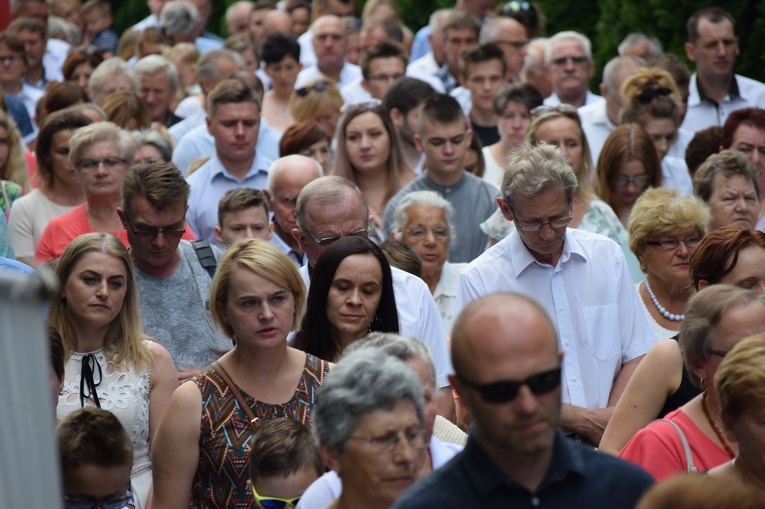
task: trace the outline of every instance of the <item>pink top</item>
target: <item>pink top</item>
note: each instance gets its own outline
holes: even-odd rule
[[[35,249],[35,258],[38,263],[43,263],[60,257],[65,249],[72,240],[80,235],[94,231],[88,222],[86,210],[86,203],[67,213],[52,219],[44,231]],[[115,232],[109,232],[118,237],[126,247],[130,247],[126,230],[122,229]],[[196,240],[194,234],[188,224],[184,223],[185,232],[181,238],[187,240]]]
[[[671,424],[657,420],[640,430],[619,453],[618,457],[633,462],[647,471],[659,482],[674,475],[687,473],[687,464],[686,457],[679,434]],[[665,418],[674,422],[681,428],[689,444],[694,463],[699,472],[708,470],[731,460],[728,453],[707,436],[680,408],[667,414]]]

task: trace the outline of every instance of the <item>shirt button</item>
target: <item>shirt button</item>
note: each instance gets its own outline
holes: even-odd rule
[[[536,507],[540,505],[540,502],[539,498],[535,496],[531,500],[532,505]]]
[[[576,382],[577,380],[577,378],[576,377],[572,377],[571,380],[572,382]]]
[[[557,309],[562,312],[564,310],[563,306],[561,306]]]
[[[567,346],[571,345],[570,344],[570,341],[566,341],[565,344]]]

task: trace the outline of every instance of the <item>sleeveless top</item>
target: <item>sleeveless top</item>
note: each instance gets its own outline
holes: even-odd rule
[[[665,403],[657,418],[662,419],[667,414],[679,408],[701,393],[700,389],[693,385],[686,369],[685,363],[683,363],[681,383],[676,391],[666,399]],[[671,339],[678,341],[679,335],[675,334]]]
[[[95,357],[102,373],[99,379],[99,368],[94,366],[93,380],[97,385],[96,389],[102,409],[110,411],[114,414],[131,437],[134,457],[131,478],[151,469],[151,459],[149,449],[149,400],[151,385],[150,370],[148,366],[138,372],[132,365],[115,364],[114,360],[107,357],[102,348],[94,352],[85,353],[73,352],[65,365],[65,375],[62,394],[58,397],[57,416],[59,420],[82,407],[80,398],[81,378],[83,358],[91,353]],[[86,406],[96,406],[91,394],[84,402]],[[153,342],[146,340],[150,349]]]
[[[254,500],[247,484],[249,477],[249,442],[252,432],[249,419],[240,407],[236,398],[220,376],[213,369],[208,369],[200,376],[193,379],[202,394],[202,409],[199,446],[200,450],[199,459],[192,487],[192,507],[229,508],[254,508]],[[329,369],[329,363],[306,353],[305,366],[292,398],[284,404],[268,404],[256,400],[239,388],[239,391],[256,417],[262,420],[288,417],[309,427],[318,389],[323,383]]]

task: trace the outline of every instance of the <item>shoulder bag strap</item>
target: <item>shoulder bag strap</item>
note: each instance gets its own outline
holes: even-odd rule
[[[666,419],[661,419],[662,422],[666,422],[670,424],[674,427],[680,438],[686,458],[686,463],[687,467],[686,469],[688,474],[698,474],[698,469],[694,463],[688,441],[684,433],[677,423],[673,421]]]
[[[247,416],[250,420],[250,424],[253,430],[254,431],[258,429],[260,421],[259,418],[255,417],[251,409],[242,396],[240,392],[227,373],[217,362],[213,362],[211,366],[222,379],[232,393]]]
[[[217,267],[217,263],[211,245],[207,239],[201,239],[191,242],[199,261],[200,265],[207,271],[211,278],[214,276]]]

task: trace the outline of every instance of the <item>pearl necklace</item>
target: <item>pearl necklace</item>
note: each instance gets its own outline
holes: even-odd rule
[[[644,285],[654,305],[659,312],[661,314],[666,318],[672,321],[682,321],[686,314],[675,314],[671,313],[659,303],[659,302],[652,290],[646,277],[644,281]]]

